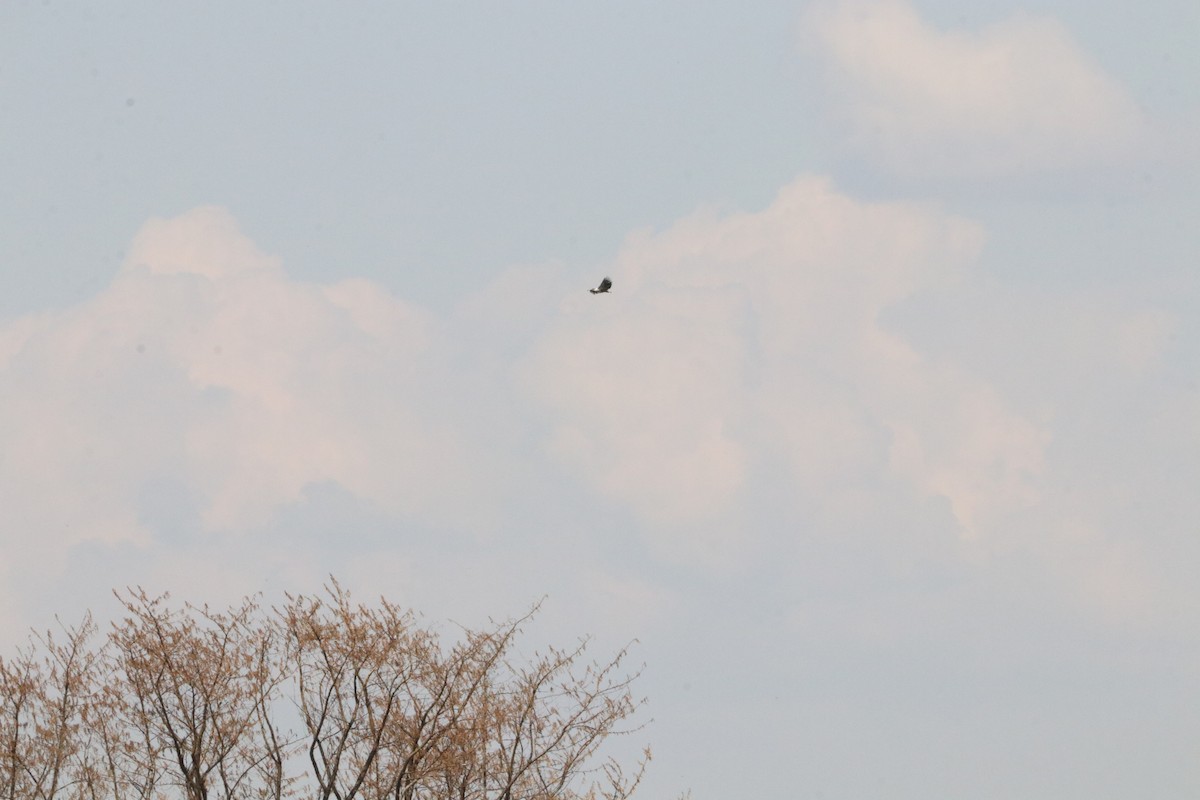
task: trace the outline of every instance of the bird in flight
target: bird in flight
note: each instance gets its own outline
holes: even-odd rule
[[[606,276],[599,284],[598,288],[588,290],[593,294],[608,293],[612,286],[612,281]]]

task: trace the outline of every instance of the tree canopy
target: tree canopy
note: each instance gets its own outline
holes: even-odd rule
[[[627,649],[599,662],[587,658],[588,640],[519,659],[513,645],[533,613],[476,630],[463,629],[450,640],[406,610],[384,600],[375,605],[358,604],[335,581],[319,596],[290,595],[280,607],[265,608],[253,597],[225,609],[171,604],[168,595],[151,596],[139,589],[118,593],[125,613],[103,637],[90,615],[79,625],[35,636],[11,658],[0,658],[0,798],[11,800],[165,800],[317,798],[321,800],[575,800],[630,797],[640,780],[650,753],[625,766],[600,752],[607,739],[637,729],[632,720],[642,703],[631,694],[636,673],[625,672]]]

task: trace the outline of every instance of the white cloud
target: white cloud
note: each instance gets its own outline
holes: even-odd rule
[[[16,320],[0,330],[0,501],[9,522],[5,552],[55,553],[81,541],[146,542],[151,535],[140,508],[154,480],[175,479],[193,499],[202,529],[237,531],[263,525],[280,506],[297,501],[308,485],[331,481],[397,515],[407,514],[454,524],[482,524],[488,501],[461,433],[427,400],[434,319],[366,280],[350,280],[328,286],[290,281],[276,259],[260,253],[220,208],[201,208],[174,219],[150,221],[135,238],[127,261],[109,288],[78,307]],[[461,503],[459,496],[474,492],[472,504]]]
[[[741,391],[740,344],[724,298],[706,298],[695,293],[660,294],[643,300],[638,313],[612,313],[596,318],[587,313],[612,309],[578,309],[541,344],[539,393],[554,407],[571,409],[556,429],[549,448],[558,457],[581,466],[606,494],[633,505],[655,523],[706,519],[727,504],[742,482],[745,457],[742,444],[732,437],[733,414]]]
[[[1033,171],[1068,169],[1120,156],[1132,145],[1142,127],[1139,110],[1123,89],[1091,60],[1054,19],[1023,13],[978,31],[936,29],[922,20],[907,0],[846,0],[815,6],[804,18],[806,37],[822,58],[839,108],[851,129],[851,146],[903,176],[992,177]]]
[[[691,216],[659,234],[641,234],[628,241],[612,270],[616,288],[610,297],[573,297],[564,304],[562,320],[550,331],[530,367],[534,389],[556,416],[549,451],[612,501],[629,504],[659,531],[710,521],[739,507],[751,465],[775,454],[793,468],[796,491],[818,497],[866,488],[883,471],[908,481],[916,494],[945,497],[965,532],[977,535],[1001,515],[1034,502],[1047,434],[1012,410],[985,383],[947,365],[930,362],[880,324],[880,312],[921,290],[950,284],[981,246],[981,231],[972,224],[919,204],[862,204],[837,193],[824,181],[804,178],[785,188],[771,206],[757,213]],[[726,542],[707,556],[719,561],[745,542],[744,532],[727,519]]]
[[[143,573],[169,584],[171,571],[191,569],[191,584],[255,585],[252,575],[348,568],[380,585],[400,576],[429,590],[458,581],[531,600],[565,558],[589,564],[593,575],[627,575],[626,555],[607,565],[593,526],[629,527],[628,543],[673,560],[715,567],[746,566],[806,525],[869,537],[908,536],[914,523],[938,529],[938,548],[954,537],[975,554],[1030,553],[1047,563],[1091,565],[1055,573],[1104,608],[1119,604],[1122,585],[1146,585],[1162,566],[1150,550],[1136,570],[1120,571],[1128,546],[1116,537],[1126,496],[1159,491],[1164,505],[1180,505],[1180,488],[1155,478],[1196,405],[1163,402],[1148,417],[1171,432],[1141,436],[1141,462],[1101,446],[1144,384],[1156,377],[1181,321],[1153,309],[1101,303],[1033,303],[980,290],[971,266],[984,241],[980,226],[923,203],[861,203],[816,178],[800,178],[760,212],[691,215],[662,231],[632,234],[607,270],[616,281],[613,294],[596,298],[563,269],[517,266],[442,321],[360,278],[327,285],[295,281],[240,233],[227,213],[213,207],[146,224],[111,286],[75,308],[25,317],[0,327],[0,503],[8,523],[0,536],[0,569],[74,570],[89,547],[132,559],[127,581]],[[311,503],[313,487],[334,487],[338,498],[299,558],[271,554]],[[373,515],[420,528],[422,557],[408,543],[338,544]],[[965,304],[965,316],[924,317],[925,333],[901,332],[899,308],[930,296]],[[631,575],[604,590],[632,606],[655,587]],[[427,542],[448,531],[468,532],[470,555],[443,553]],[[220,564],[230,557],[261,562],[226,574]],[[164,526],[189,528],[181,543],[164,536]],[[614,507],[606,522],[593,519],[601,503]],[[1113,396],[1112,408],[1098,414],[1095,399]],[[578,582],[578,564],[555,580]],[[513,578],[537,572],[534,589]],[[474,562],[485,543],[494,554]]]
[[[1164,308],[1186,308],[1193,292],[1174,283],[1156,290],[1149,281],[1127,289],[1090,287],[1053,291],[1027,286],[1000,286],[983,278],[940,304],[923,303],[908,310],[903,328],[916,348],[935,359],[962,365],[1051,436],[1042,449],[1038,503],[1004,521],[1005,535],[981,545],[986,552],[1032,565],[1066,592],[1063,596],[1112,621],[1163,624],[1197,602],[1180,565],[1196,561],[1198,543],[1188,526],[1200,511],[1194,486],[1200,479],[1196,393],[1192,380],[1196,338],[1189,316],[1165,312]]]

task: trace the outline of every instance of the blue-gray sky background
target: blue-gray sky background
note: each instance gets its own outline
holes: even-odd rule
[[[596,633],[601,650],[640,638],[655,757],[644,796],[844,798],[1194,798],[1200,790],[1200,314],[1200,8],[1193,2],[854,0],[740,3],[77,3],[5,2],[0,12],[0,637],[11,648],[31,628],[112,610],[111,588],[134,584],[203,602],[317,589],[330,573],[364,599],[382,593],[436,618],[478,622],[550,596],[533,641]],[[610,297],[585,292],[606,274],[616,284]]]

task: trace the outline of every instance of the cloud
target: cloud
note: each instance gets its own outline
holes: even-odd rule
[[[847,0],[814,6],[804,18],[805,39],[822,60],[835,104],[849,127],[851,148],[902,176],[986,178],[1089,166],[1123,156],[1142,133],[1141,112],[1120,85],[1101,70],[1053,18],[1023,13],[977,31],[935,29],[923,20],[906,0]]]
[[[1167,563],[1185,563],[1190,551],[1169,535],[1180,524],[1160,513],[1161,541],[1133,546],[1123,538],[1131,497],[1144,496],[1163,509],[1193,507],[1183,430],[1195,441],[1194,396],[1164,390],[1161,377],[1184,328],[1177,317],[1136,304],[998,294],[974,266],[985,239],[981,226],[926,203],[857,201],[821,178],[800,177],[757,212],[695,212],[663,230],[634,232],[603,271],[615,278],[614,293],[596,298],[573,270],[553,265],[516,266],[441,319],[360,278],[325,284],[296,281],[241,233],[227,211],[210,207],[146,224],[110,286],[78,306],[24,317],[0,327],[0,502],[8,523],[0,536],[0,565],[17,595],[54,574],[75,585],[150,580],[171,586],[173,572],[188,571],[186,586],[256,587],[270,575],[321,578],[327,569],[434,597],[447,586],[466,586],[520,605],[556,585],[569,595],[583,577],[631,608],[664,588],[632,563],[683,563],[715,575],[798,558],[815,537],[844,538],[849,552],[887,552],[889,564],[1027,557],[1115,619],[1126,588],[1179,583]],[[1181,592],[1144,590],[1147,617]],[[1129,431],[1129,442],[1109,446],[1113,430]],[[1137,426],[1125,418],[1131,408],[1145,412]]]
[[[825,179],[803,177],[786,186],[762,211],[721,214],[700,211],[661,231],[632,234],[607,270],[616,283],[612,295],[595,299],[576,288],[538,338],[523,367],[523,387],[547,410],[544,452],[604,503],[627,511],[661,557],[718,568],[743,567],[767,557],[801,559],[813,537],[840,537],[866,562],[886,551],[890,569],[924,570],[941,563],[993,565],[1015,583],[1030,580],[1062,602],[1121,625],[1173,618],[1170,609],[1195,603],[1174,567],[1193,553],[1177,512],[1197,505],[1186,487],[1196,471],[1179,441],[1196,441],[1186,410],[1195,402],[1165,379],[1181,338],[1180,319],[1149,303],[1078,287],[1066,294],[1000,286],[974,263],[986,240],[979,225],[923,203],[865,203],[841,193]],[[1154,506],[1152,531],[1137,523]]]
[[[669,547],[718,563],[746,544],[744,525],[727,516],[745,505],[749,479],[772,460],[788,465],[794,492],[822,503],[877,487],[880,480],[904,480],[915,495],[944,498],[966,536],[991,532],[1002,515],[1036,502],[1048,433],[1012,409],[985,383],[948,364],[928,360],[880,322],[881,313],[916,293],[953,284],[982,246],[979,227],[924,205],[858,203],[819,179],[803,178],[784,188],[769,207],[757,213],[697,214],[662,232],[631,236],[613,265],[614,293],[607,298],[571,297],[528,365],[531,389],[555,416],[546,449],[609,500],[630,507],[663,537],[719,520],[726,533],[706,545],[678,533]]]
[[[954,290],[919,298],[888,315],[891,325],[932,362],[958,364],[1044,435],[1037,460],[1025,466],[1035,477],[1036,503],[1012,504],[997,526],[1004,534],[975,541],[980,558],[1001,563],[1010,559],[1028,566],[1028,580],[1058,587],[1059,599],[1121,624],[1162,624],[1197,603],[1178,565],[1196,560],[1199,551],[1186,521],[1200,513],[1200,504],[1191,488],[1200,478],[1195,392],[1187,365],[1195,360],[1194,324],[1162,308],[1180,300],[1177,285],[1153,290],[1149,281],[1127,289],[1074,286],[1067,290],[1003,285],[982,274]],[[1006,434],[1014,447],[1026,436],[1019,429]]]
[[[224,210],[207,206],[175,218],[149,221],[135,238],[126,262],[108,289],[78,307],[18,319],[0,330],[0,449],[0,501],[9,520],[7,550],[51,554],[85,541],[147,543],[154,535],[154,494],[174,485],[200,531],[243,531],[264,525],[280,507],[299,500],[307,486],[331,481],[397,515],[439,520],[446,524],[481,524],[487,502],[461,431],[429,400],[428,386],[441,372],[430,364],[436,320],[369,281],[353,279],[327,285],[291,281],[277,260],[260,252]],[[473,504],[461,504],[459,495],[473,492]]]

